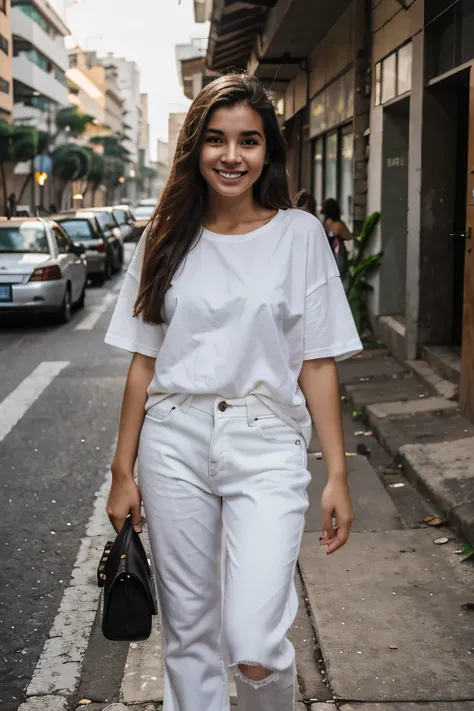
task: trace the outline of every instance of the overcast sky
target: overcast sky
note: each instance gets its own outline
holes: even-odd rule
[[[174,49],[176,44],[188,42],[191,37],[208,36],[208,24],[194,24],[193,0],[182,0],[181,4],[176,0],[83,0],[67,9],[66,21],[73,36],[84,50],[97,50],[101,55],[110,52],[136,62],[141,72],[141,91],[149,94],[151,133],[151,158],[155,157],[156,138],[167,139],[168,128],[167,124],[169,111],[185,111],[190,103],[184,96],[179,82]],[[60,0],[52,1],[55,7]]]

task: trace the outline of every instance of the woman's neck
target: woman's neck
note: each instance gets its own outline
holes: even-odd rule
[[[204,221],[204,225],[214,231],[224,233],[231,232],[240,226],[266,219],[274,211],[266,209],[254,200],[252,193],[245,193],[234,198],[227,198],[209,190],[208,201],[208,205]]]

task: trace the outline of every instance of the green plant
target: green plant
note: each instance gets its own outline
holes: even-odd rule
[[[56,116],[56,125],[59,131],[67,131],[74,137],[78,137],[82,135],[85,130],[86,126],[94,120],[92,116],[78,111],[75,107],[69,106],[57,111]]]
[[[354,239],[354,250],[349,261],[349,271],[347,291],[347,296],[359,334],[364,344],[373,346],[377,344],[370,325],[367,300],[368,294],[374,288],[368,283],[367,278],[382,262],[383,253],[371,254],[366,254],[368,244],[381,216],[380,212],[375,212],[365,219],[360,235]]]
[[[68,183],[85,177],[88,175],[91,165],[91,157],[87,149],[75,144],[63,144],[54,150],[52,155],[53,165],[53,174],[56,180],[59,184],[57,191],[56,200],[59,207],[61,205],[63,193],[65,188]]]

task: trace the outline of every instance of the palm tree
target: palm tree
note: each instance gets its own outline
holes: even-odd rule
[[[88,175],[91,165],[91,158],[87,150],[82,147],[75,144],[63,144],[54,150],[52,155],[53,165],[53,175],[56,181],[59,185],[57,188],[56,200],[59,210],[62,203],[63,195],[66,185],[74,180],[81,179]]]
[[[57,111],[56,116],[56,125],[59,131],[66,131],[76,138],[80,136],[84,133],[86,126],[94,120],[93,116],[80,112],[73,106],[69,106]]]

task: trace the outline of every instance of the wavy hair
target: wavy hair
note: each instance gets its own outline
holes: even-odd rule
[[[202,224],[207,208],[207,184],[199,171],[199,158],[205,130],[212,113],[218,108],[246,104],[259,113],[263,122],[266,141],[266,161],[261,175],[253,186],[255,199],[265,208],[284,209],[291,207],[287,181],[285,144],[281,133],[272,99],[258,79],[240,74],[230,74],[218,78],[204,87],[193,101],[179,134],[175,155],[167,182],[153,216],[147,233],[139,292],[134,309],[134,316],[141,315],[146,323],[159,324],[164,322],[164,305],[165,295],[177,270],[189,251],[198,241],[202,232]]]

